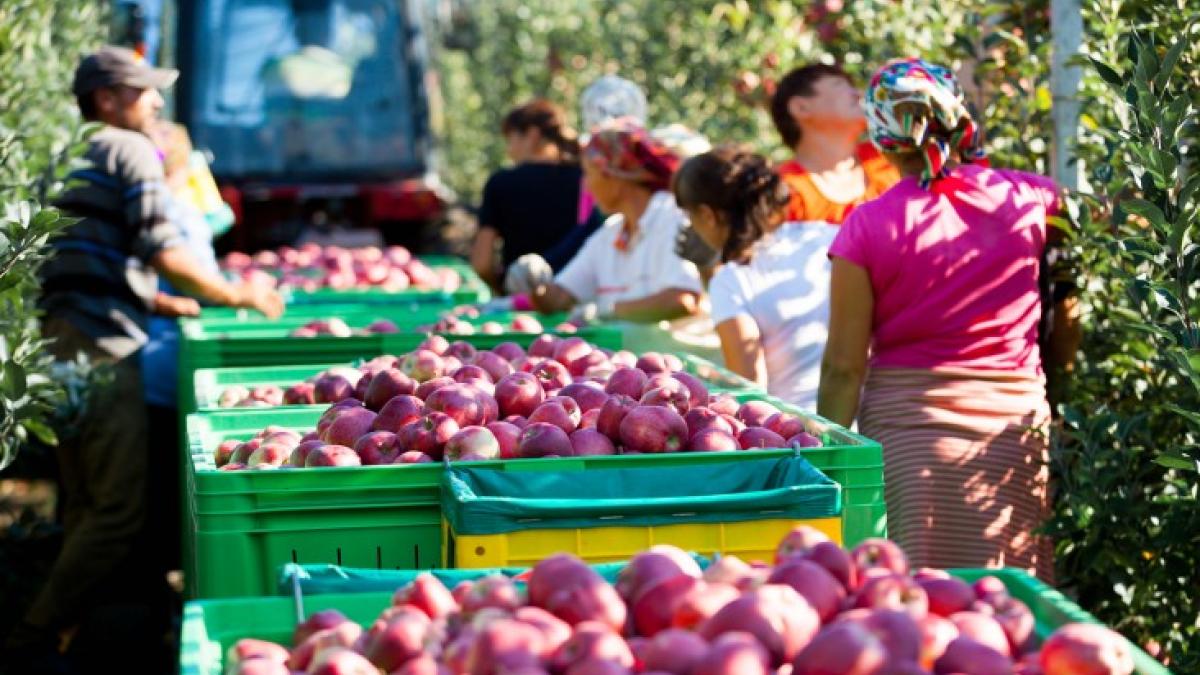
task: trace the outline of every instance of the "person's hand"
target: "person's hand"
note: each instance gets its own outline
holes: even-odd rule
[[[261,284],[249,282],[239,285],[239,301],[236,306],[257,310],[268,318],[273,319],[279,318],[284,312],[284,302],[282,297],[276,290]]]
[[[512,263],[506,271],[504,285],[506,293],[510,295],[532,294],[537,287],[547,284],[553,279],[553,268],[538,254],[527,254],[520,257]]]
[[[175,296],[160,292],[154,297],[153,312],[157,315],[168,317],[191,317],[198,316],[201,308],[198,302],[193,298],[181,296]]]
[[[684,224],[679,228],[675,244],[675,252],[680,258],[693,263],[698,267],[703,269],[715,266],[720,262],[720,254],[705,243],[700,237],[693,227],[689,224]]]
[[[616,302],[607,298],[600,298],[594,301],[578,304],[574,307],[568,316],[567,322],[579,325],[586,325],[612,318]]]

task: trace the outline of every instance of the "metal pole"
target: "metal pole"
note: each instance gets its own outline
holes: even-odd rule
[[[1061,186],[1072,189],[1079,188],[1083,167],[1077,162],[1072,162],[1079,123],[1080,105],[1077,95],[1081,79],[1081,70],[1079,66],[1066,64],[1068,60],[1080,52],[1083,30],[1083,24],[1080,0],[1051,0],[1052,53],[1050,83],[1052,98],[1053,142],[1052,146],[1053,176]]]

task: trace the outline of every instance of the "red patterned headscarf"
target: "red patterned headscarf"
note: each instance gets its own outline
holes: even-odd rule
[[[678,156],[663,144],[655,139],[633,118],[619,118],[603,123],[591,130],[591,137],[583,153],[583,159],[610,176],[640,184],[654,191],[669,190],[670,181],[680,162]]]
[[[978,163],[984,160],[979,129],[965,106],[963,93],[952,72],[947,68],[915,58],[893,60],[881,68],[873,77],[867,91],[865,102],[871,140],[883,151],[919,151],[926,162],[919,182],[925,187],[946,174],[946,163],[955,152],[963,162]]]

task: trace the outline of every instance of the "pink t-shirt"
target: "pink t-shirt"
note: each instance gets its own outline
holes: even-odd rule
[[[841,257],[868,270],[874,294],[871,367],[944,368],[1040,372],[1041,363],[1037,339],[1041,305],[1038,286],[1039,261],[1046,242],[1046,220],[1057,208],[1057,191],[1053,180],[1033,174],[968,165],[959,167],[927,191],[913,178],[905,178],[876,199],[859,206],[848,217],[830,248],[830,257]]]

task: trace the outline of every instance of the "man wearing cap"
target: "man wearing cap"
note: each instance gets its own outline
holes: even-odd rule
[[[111,581],[116,574],[128,571],[145,517],[148,449],[138,350],[145,344],[148,316],[156,309],[157,271],[181,291],[215,304],[253,308],[273,317],[282,313],[282,300],[273,290],[251,285],[232,285],[195,262],[175,224],[166,217],[166,189],[162,162],[148,135],[164,103],[158,90],[174,83],[178,71],[149,67],[134,51],[106,46],[81,61],[72,84],[83,118],[103,125],[92,137],[85,158],[90,166],[72,173],[73,185],[59,200],[59,209],[78,220],[52,242],[57,254],[42,268],[43,335],[53,340],[48,349],[58,360],[74,360],[81,352],[106,375],[90,388],[80,422],[65,433],[57,452],[63,492],[60,498],[65,531],[62,549],[45,585],[20,626],[9,636],[7,647],[22,653],[52,651],[61,633],[85,618],[90,610],[127,591]],[[194,301],[176,303],[175,313],[194,314],[200,309]],[[155,452],[175,452],[175,439],[159,439]]]

